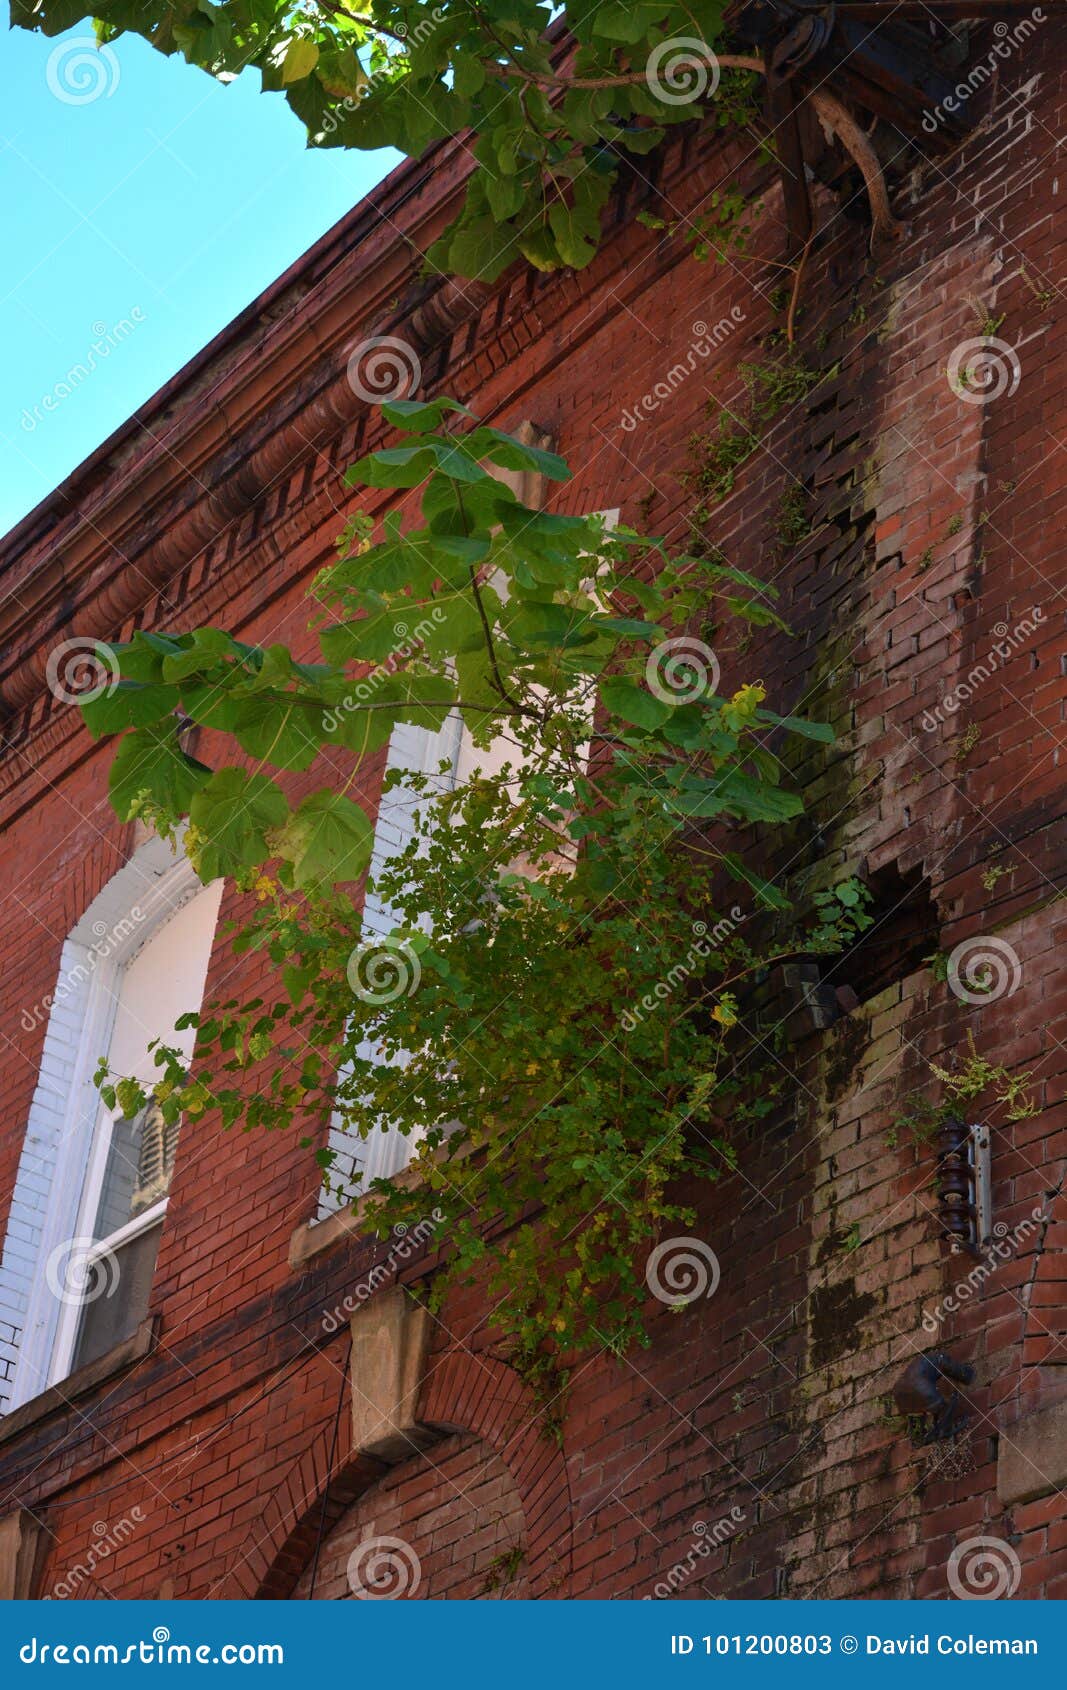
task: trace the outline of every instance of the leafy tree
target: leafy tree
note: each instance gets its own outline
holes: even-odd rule
[[[203,880],[229,875],[256,898],[235,947],[261,947],[280,971],[280,1002],[234,1001],[208,1008],[190,1078],[176,1049],[160,1044],[157,1095],[168,1119],[216,1113],[227,1126],[298,1130],[316,1144],[330,1115],[361,1136],[393,1125],[417,1144],[410,1174],[375,1186],[369,1220],[382,1229],[439,1215],[449,1246],[435,1296],[456,1276],[482,1275],[517,1363],[535,1381],[572,1350],[643,1341],[641,1255],[664,1228],[694,1224],[677,1195],[681,1176],[714,1178],[733,1161],[730,1128],[771,1108],[780,1078],[754,1075],[746,994],[776,956],[836,949],[867,923],[862,887],[827,889],[802,919],[741,853],[712,843],[715,823],[785,825],[799,810],[768,736],[829,738],[827,728],[774,716],[758,684],[721,696],[711,652],[673,633],[724,612],[758,624],[778,620],[758,581],[713,559],[672,555],[659,541],[523,506],[489,469],[530,470],[562,481],[566,467],[441,400],[383,407],[407,443],[365,457],[348,480],[401,495],[384,520],[356,517],[314,590],[321,662],[299,662],[285,646],[254,647],[217,628],[138,634],[124,648],[100,650],[110,678],[83,706],[91,732],[122,735],[109,776],[114,807],[182,838]],[[312,146],[395,147],[415,158],[443,138],[470,134],[475,161],[460,214],[427,255],[433,269],[490,280],[520,258],[544,270],[590,262],[622,160],[651,152],[675,123],[750,123],[758,59],[733,49],[721,0],[599,0],[559,9],[531,0],[301,0],[96,0],[11,0],[14,24],[53,36],[92,16],[102,46],[129,32],[225,81],[250,67],[294,109]],[[418,834],[372,888],[397,917],[386,942],[363,934],[359,884],[369,865],[374,827],[360,780],[398,722],[460,725],[482,764],[468,780],[425,776]],[[871,143],[823,87],[807,97],[863,167],[879,227],[891,225]],[[733,190],[718,194],[694,236],[698,254],[735,240],[745,201]],[[230,759],[210,768],[186,749],[188,721],[219,735]],[[135,1113],[144,1093],[103,1066],[98,1077],[108,1104]],[[313,768],[317,784],[294,806],[280,777]],[[743,921],[712,907],[732,880],[744,887]]]
[[[102,45],[134,32],[166,55],[178,55],[224,82],[254,66],[265,90],[281,94],[305,127],[310,146],[370,149],[390,146],[417,158],[434,142],[471,131],[478,168],[470,178],[463,211],[427,255],[432,267],[465,277],[490,280],[519,257],[541,269],[586,266],[600,242],[602,214],[623,158],[648,154],[672,125],[699,120],[725,125],[752,121],[758,113],[750,89],[763,61],[730,42],[724,0],[586,0],[557,9],[546,0],[350,0],[219,0],[11,0],[12,23],[51,36],[91,18]],[[810,90],[811,105],[861,164],[872,199],[877,229],[893,230],[877,158],[863,132],[827,88]]]
[[[829,740],[828,728],[774,715],[756,684],[719,697],[713,655],[700,641],[672,634],[717,608],[752,622],[777,622],[766,591],[749,575],[589,518],[529,509],[490,470],[530,470],[561,482],[566,464],[478,421],[452,399],[382,406],[405,440],[356,463],[348,482],[397,492],[406,511],[354,518],[312,592],[322,662],[299,663],[284,646],[253,647],[218,629],[137,634],[127,646],[99,651],[112,674],[82,706],[94,734],[122,734],[111,770],[111,797],[121,817],[144,816],[169,835],[187,818],[186,847],[203,880],[230,874],[257,899],[235,947],[263,949],[281,974],[280,999],[208,1006],[191,1079],[177,1050],[160,1045],[157,1095],[168,1120],[217,1110],[226,1125],[300,1131],[316,1142],[331,1111],[362,1137],[392,1125],[416,1142],[413,1173],[375,1186],[370,1216],[379,1229],[439,1215],[449,1263],[437,1293],[456,1275],[485,1274],[518,1364],[535,1380],[562,1352],[642,1340],[640,1255],[665,1226],[684,1229],[695,1218],[676,1197],[679,1176],[714,1178],[733,1161],[729,1127],[771,1106],[773,1083],[754,1090],[738,1008],[749,983],[776,955],[836,948],[865,923],[862,894],[852,885],[819,902],[808,934],[746,858],[710,843],[708,823],[784,824],[801,809],[766,741],[772,733]],[[360,795],[361,773],[401,721],[439,728],[449,720],[469,736],[475,771],[460,782],[426,775],[417,837],[378,876],[373,889],[396,916],[387,940],[364,935],[358,882],[370,863],[373,808]],[[277,776],[316,763],[349,770],[292,806]],[[231,758],[210,769],[182,746],[188,720],[214,730]],[[145,1101],[139,1086],[100,1068],[105,1100],[130,1115]],[[711,903],[732,881],[743,888],[744,920],[734,923]]]

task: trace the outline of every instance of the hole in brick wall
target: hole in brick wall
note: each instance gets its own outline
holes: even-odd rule
[[[837,990],[844,1010],[865,1002],[921,966],[938,945],[941,921],[937,907],[932,897],[929,878],[917,868],[903,873],[894,862],[872,874],[866,881],[873,897],[869,910],[873,923],[846,952],[825,964],[824,981]]]

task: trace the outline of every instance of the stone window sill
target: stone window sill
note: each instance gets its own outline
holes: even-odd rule
[[[38,1395],[30,1399],[0,1419],[0,1444],[6,1443],[26,1429],[68,1406],[74,1399],[85,1394],[120,1373],[145,1356],[154,1348],[156,1336],[156,1318],[151,1316],[139,1325],[133,1335]]]
[[[290,1239],[289,1262],[291,1268],[299,1269],[342,1241],[366,1232],[366,1216],[370,1198],[363,1198],[355,1204],[324,1218],[305,1222],[296,1228]],[[394,1183],[399,1186],[415,1184],[411,1171],[406,1169],[394,1176]]]

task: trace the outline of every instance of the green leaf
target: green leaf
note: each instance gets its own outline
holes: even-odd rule
[[[422,434],[442,428],[446,413],[458,414],[473,420],[473,414],[466,406],[448,396],[441,396],[431,401],[404,400],[383,402],[380,408],[386,420],[406,433]]]
[[[755,714],[757,720],[774,724],[802,737],[822,743],[833,743],[837,737],[831,725],[791,716],[780,716],[764,709],[758,709]]]
[[[165,657],[162,663],[162,678],[170,683],[214,668],[221,660],[228,658],[241,661],[251,656],[257,649],[236,640],[223,630],[212,627],[203,627],[186,636],[187,643],[185,648]]]
[[[144,683],[122,680],[116,685],[82,697],[78,701],[87,728],[97,738],[131,727],[144,727],[174,712],[179,702],[178,688],[156,683]]]
[[[403,618],[401,606],[373,615],[333,624],[322,629],[319,638],[323,653],[331,663],[340,665],[354,660],[377,664],[390,657],[406,639],[409,625]],[[415,615],[419,608],[413,606],[410,614]]]
[[[599,218],[590,219],[576,209],[554,203],[549,209],[548,220],[560,257],[564,263],[576,269],[581,269],[588,265],[596,254],[595,241],[599,234]]]
[[[672,713],[672,706],[656,697],[645,687],[621,677],[614,677],[603,681],[600,690],[601,698],[606,708],[626,722],[649,731],[654,731],[667,722]]]
[[[516,471],[530,471],[558,481],[565,481],[571,479],[571,472],[565,460],[554,453],[523,444],[496,428],[483,427],[466,438],[465,445],[470,454],[479,460],[485,458],[501,467]]]
[[[315,68],[319,58],[319,47],[317,43],[307,38],[294,38],[289,42],[282,65],[282,81],[285,85],[307,78]]]
[[[272,845],[278,855],[294,864],[294,886],[306,887],[358,880],[369,864],[373,840],[373,827],[365,812],[347,796],[322,788],[307,798],[272,837]]]
[[[800,813],[804,807],[799,796],[756,779],[735,768],[724,771],[711,780],[688,780],[682,790],[667,800],[671,808],[691,817],[710,817],[728,810],[748,821],[784,821]]]
[[[197,791],[209,777],[210,771],[202,764],[187,756],[179,744],[176,721],[165,725],[139,728],[125,736],[120,743],[109,772],[109,792],[112,803],[121,820],[129,820],[133,800],[143,792],[170,814],[181,816],[187,814]]]
[[[518,246],[515,232],[510,224],[497,222],[492,216],[484,216],[460,225],[446,248],[438,255],[443,243],[435,243],[427,256],[432,265],[440,265],[446,251],[448,269],[458,276],[476,281],[493,282],[518,256]]]
[[[297,770],[307,768],[314,759],[324,736],[322,729],[323,708],[320,703],[284,694],[260,694],[239,701],[236,705],[232,731],[243,749],[259,761],[268,761],[278,768]]]
[[[255,866],[269,858],[266,840],[268,831],[281,825],[288,815],[288,804],[282,791],[267,777],[261,774],[250,774],[236,767],[226,767],[215,772],[196,795],[189,809],[190,819],[204,839],[198,856],[202,878],[209,879],[235,873],[238,868]]]
[[[116,667],[123,679],[147,683],[171,678],[165,671],[165,659],[180,653],[189,642],[189,636],[174,637],[137,631],[130,642],[111,648],[112,667]],[[100,648],[107,660],[107,648]]]
[[[429,438],[419,445],[390,448],[370,454],[359,461],[346,472],[347,485],[363,484],[375,487],[409,488],[416,486],[435,471],[459,482],[476,482],[487,477],[487,472],[483,470],[458,441]]]

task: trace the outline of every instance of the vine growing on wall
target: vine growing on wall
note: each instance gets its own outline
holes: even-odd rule
[[[496,1325],[528,1378],[555,1367],[564,1353],[645,1341],[643,1260],[655,1239],[695,1224],[682,1181],[713,1180],[733,1165],[737,1132],[774,1106],[781,1078],[753,1086],[744,999],[777,958],[837,950],[869,921],[861,887],[822,892],[807,917],[754,870],[750,832],[786,825],[802,805],[780,779],[779,738],[831,739],[828,727],[774,714],[757,682],[720,692],[714,653],[679,631],[710,611],[762,623],[777,620],[767,588],[719,560],[672,553],[657,539],[525,506],[491,470],[529,471],[563,482],[568,467],[441,399],[382,407],[405,439],[356,463],[348,482],[396,492],[398,503],[377,520],[358,513],[311,593],[321,662],[300,663],[284,645],[252,646],[217,628],[139,634],[101,655],[116,674],[82,705],[93,734],[122,734],[110,771],[111,800],[124,820],[138,814],[183,843],[203,881],[232,876],[253,905],[233,948],[264,952],[278,976],[275,997],[210,1004],[200,1021],[192,1074],[175,1048],[158,1045],[156,1097],[167,1120],[209,1117],[246,1130],[291,1130],[320,1145],[331,1117],[356,1138],[398,1129],[414,1149],[408,1172],[363,1192],[367,1225],[381,1231],[438,1216],[444,1260],[433,1294],[474,1275],[489,1286]],[[389,776],[416,788],[422,798],[412,840],[375,874],[372,889],[395,923],[384,939],[364,929],[360,883],[370,864],[375,800],[363,796],[369,770],[398,722],[465,735],[464,776],[444,753],[440,773]],[[141,1086],[102,1067],[97,1076],[107,1103],[131,1116],[146,1100]],[[194,721],[223,753],[212,768],[185,750],[182,726]],[[294,805],[278,775],[314,768],[318,785]],[[738,835],[750,848],[726,849],[721,823]]]

